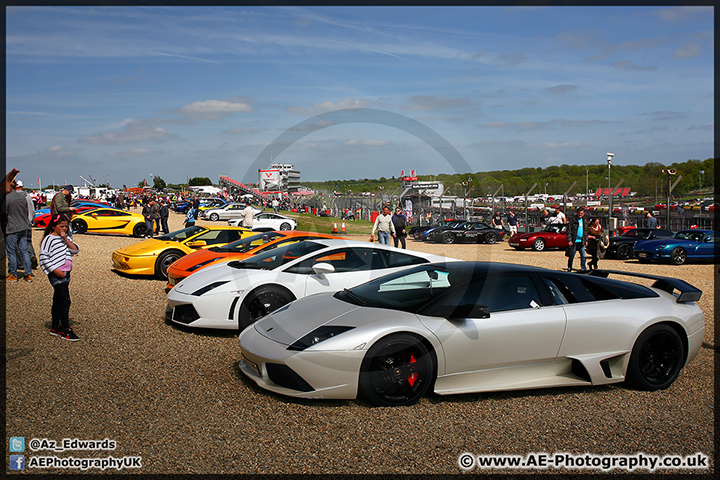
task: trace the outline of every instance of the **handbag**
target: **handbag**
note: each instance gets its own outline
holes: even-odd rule
[[[571,256],[573,247],[571,246],[570,246],[566,248],[565,252],[565,256],[569,258]]]

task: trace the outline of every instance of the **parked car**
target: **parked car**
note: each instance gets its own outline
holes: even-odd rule
[[[293,230],[297,228],[297,221],[293,218],[283,215],[277,214],[270,212],[266,212],[262,213],[258,213],[254,216],[252,230],[257,232],[278,230],[283,231]],[[228,225],[233,226],[237,226],[242,224],[242,218],[236,218],[228,221]]]
[[[115,250],[112,255],[113,269],[126,274],[145,275],[153,275],[163,280],[167,279],[167,271],[170,265],[183,256],[200,249],[223,245],[253,234],[248,229],[219,226],[205,226],[195,225],[163,235],[149,239]]]
[[[304,232],[295,230],[284,232],[273,231],[260,233],[220,246],[199,250],[179,259],[168,268],[168,288],[172,288],[184,278],[211,264],[245,259],[259,253],[282,246],[310,239],[326,238],[331,239],[342,239],[342,237],[312,232]]]
[[[229,203],[221,207],[200,210],[199,217],[211,220],[211,221],[226,220],[236,218],[240,216],[242,211],[245,207],[245,203]],[[263,210],[253,207],[256,214]],[[240,226],[236,224],[231,225],[232,226]]]
[[[305,398],[352,399],[361,396],[375,406],[411,406],[430,390],[441,395],[551,387],[603,385],[624,382],[632,388],[650,391],[669,388],[684,367],[695,358],[703,342],[704,315],[696,303],[703,292],[682,280],[622,272],[614,272],[656,280],[651,287],[604,277],[611,272],[597,270],[583,275],[520,265],[485,262],[460,262],[421,265],[388,275],[342,291],[307,296],[263,318],[240,334],[241,371],[261,387],[282,395]]]
[[[244,260],[212,265],[182,280],[168,294],[168,305],[165,317],[174,322],[193,327],[224,329],[245,329],[259,318],[298,298],[321,292],[334,291],[353,286],[374,278],[415,265],[445,259],[435,255],[406,250],[400,250],[390,246],[357,241],[319,239],[305,241],[280,247],[253,256]]]
[[[668,262],[679,266],[689,261],[703,261],[718,262],[718,254],[715,233],[711,230],[690,229],[677,232],[668,238],[639,241],[634,248],[634,257],[641,262],[648,262],[653,261]]]
[[[69,206],[78,208],[81,207],[107,208],[110,204],[103,202],[79,199],[76,199],[71,202]],[[45,214],[50,214],[51,208],[49,207],[44,207],[46,208],[36,209],[35,213],[35,217]],[[47,201],[51,202],[52,198]]]
[[[633,249],[638,241],[651,239],[668,238],[672,236],[673,232],[669,230],[640,227],[627,230],[622,235],[609,237],[610,243],[606,253],[606,258],[610,258],[614,257],[618,259],[625,260],[633,258]]]
[[[434,228],[456,224],[460,220],[452,219],[446,219],[436,224],[420,226],[415,226],[411,227],[408,231],[408,235],[416,239],[420,239],[415,235],[419,235],[422,232],[429,229]]]
[[[568,244],[566,236],[566,232],[567,224],[549,224],[541,231],[522,233],[518,233],[512,236],[508,241],[509,245],[517,250],[522,250],[528,248],[538,251],[542,251],[551,248],[559,248],[563,249],[567,248]]]
[[[43,214],[37,215],[33,218],[32,225],[37,228],[45,228],[49,223],[52,213],[48,212]],[[77,209],[75,213],[76,215],[80,213],[98,208],[97,206],[79,206],[81,207],[76,207]]]
[[[450,244],[455,243],[480,243],[493,244],[503,239],[505,234],[505,230],[497,229],[490,225],[483,222],[463,222],[458,225],[438,228],[427,233],[426,241],[430,242]]]
[[[145,220],[143,216],[139,214],[112,208],[106,207],[104,208],[96,208],[74,214],[71,221],[73,232],[82,234],[89,233],[118,234],[131,235],[136,237],[140,237],[144,236],[146,231]]]
[[[201,212],[205,210],[223,207],[229,203],[226,199],[222,198],[211,198],[199,206],[198,209]]]

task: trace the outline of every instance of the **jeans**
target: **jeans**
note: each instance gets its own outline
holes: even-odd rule
[[[6,239],[6,244],[8,267],[9,274],[13,275],[17,278],[17,273],[18,263],[17,259],[18,251],[22,259],[23,269],[26,276],[32,273],[31,263],[27,245],[27,233],[24,229],[23,231],[7,234]]]
[[[583,271],[587,270],[586,263],[586,249],[585,245],[580,242],[577,242],[572,245],[571,255],[568,258],[568,269],[571,269],[576,252],[580,251],[581,266],[581,270]]]
[[[161,217],[162,232],[166,234],[169,233],[168,221],[168,217]]]
[[[386,232],[378,231],[378,243],[382,244],[389,245],[390,232]]]
[[[63,330],[69,328],[69,311],[71,303],[69,292],[70,272],[66,272],[66,276],[61,278],[52,273],[48,274],[49,279],[53,287],[54,291],[52,307],[52,328],[56,330]]]
[[[149,219],[146,219],[145,222],[146,227],[146,231],[145,235],[148,236],[153,236],[153,220]]]
[[[27,250],[31,259],[31,265],[32,263],[32,258],[36,256],[32,242],[32,229],[28,229],[26,232],[27,238]],[[16,253],[18,265],[23,263],[22,256],[19,248]]]

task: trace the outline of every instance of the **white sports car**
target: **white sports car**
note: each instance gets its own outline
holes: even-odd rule
[[[422,265],[379,278],[350,289],[302,298],[261,319],[239,336],[242,355],[239,368],[260,387],[293,397],[351,399],[360,395],[376,406],[411,405],[430,390],[440,395],[564,386],[597,385],[624,382],[643,391],[670,387],[682,368],[697,355],[703,341],[704,315],[695,303],[703,292],[681,280],[640,274],[597,270],[585,275],[518,265],[484,262],[458,262]],[[606,278],[611,273],[654,279],[652,287]]]
[[[202,210],[199,214],[200,218],[208,219],[212,221],[225,220],[237,217],[242,214],[240,212],[245,209],[245,204],[241,203],[230,203],[221,207]],[[262,210],[252,207],[256,214]],[[228,226],[243,226],[240,224],[232,224]]]
[[[332,292],[363,283],[369,280],[419,264],[453,260],[435,255],[399,249],[388,246],[357,241],[314,239],[276,248],[244,260],[209,266],[189,276],[176,285],[168,294],[166,318],[174,322],[193,327],[242,330],[259,318],[298,298],[321,292]]]
[[[265,212],[256,214],[253,219],[252,231],[285,231],[297,229],[297,221],[290,217],[270,212]],[[228,226],[242,226],[242,218],[236,218],[228,221]]]

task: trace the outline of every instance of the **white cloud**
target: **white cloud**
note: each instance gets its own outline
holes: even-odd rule
[[[226,116],[238,113],[243,113],[256,111],[253,105],[256,102],[250,98],[233,98],[226,99],[199,101],[186,105],[176,111],[191,120],[219,120]]]
[[[692,58],[698,56],[701,52],[701,46],[696,44],[687,45],[679,48],[673,53],[673,58],[679,59]]]
[[[426,110],[438,111],[468,107],[472,106],[474,102],[467,98],[450,98],[443,96],[414,96],[409,99],[409,104],[403,106],[403,110],[415,110],[428,111]]]
[[[354,108],[369,108],[372,104],[372,100],[361,100],[347,97],[344,99],[337,102],[327,101],[311,104],[312,108],[297,106],[293,106],[287,107],[287,110],[293,113],[304,115],[313,115],[330,111]]]
[[[157,119],[149,119],[145,120],[133,120],[126,124],[121,131],[113,132],[104,132],[91,136],[82,138],[78,140],[81,143],[100,145],[117,144],[126,144],[147,141],[162,141],[175,137],[163,128],[156,125],[161,122]]]
[[[137,149],[127,150],[126,151],[114,152],[106,154],[107,157],[129,157],[144,156],[152,154],[156,154],[160,152],[154,151],[150,149],[142,148]]]

